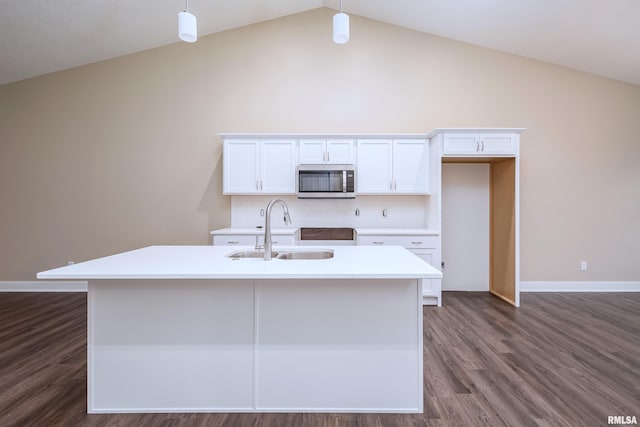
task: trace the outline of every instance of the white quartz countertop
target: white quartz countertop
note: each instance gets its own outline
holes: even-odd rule
[[[350,279],[365,278],[378,279],[411,278],[442,278],[442,273],[407,250],[399,246],[344,246],[328,247],[334,250],[334,258],[319,260],[288,260],[274,259],[268,262],[261,259],[247,259],[233,260],[224,256],[239,250],[253,250],[253,247],[203,246],[152,246],[42,272],[36,276],[40,279],[91,280],[96,279],[302,279]],[[317,247],[294,246],[290,250],[318,250],[323,248]],[[276,250],[282,251],[286,249],[279,246]]]

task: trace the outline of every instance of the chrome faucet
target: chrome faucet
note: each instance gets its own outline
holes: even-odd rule
[[[264,248],[264,260],[267,261],[272,259],[272,244],[271,221],[271,212],[272,208],[275,204],[279,203],[283,206],[284,212],[284,219],[285,225],[291,224],[291,220],[287,204],[283,200],[279,199],[272,199],[267,206],[266,210],[265,221]]]

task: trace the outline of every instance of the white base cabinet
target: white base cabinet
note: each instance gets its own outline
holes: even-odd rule
[[[365,412],[423,413],[423,320],[418,279],[266,279],[262,280],[228,279],[123,279],[119,280],[89,280],[88,292],[88,413],[219,412]],[[247,268],[256,270],[256,262],[247,262]]]
[[[441,258],[440,243],[440,237],[431,235],[407,235],[399,234],[395,235],[389,234],[359,234],[357,238],[358,245],[392,245],[403,246],[417,256],[436,268],[440,269]],[[442,305],[442,292],[441,279],[422,279],[422,293],[423,305]]]

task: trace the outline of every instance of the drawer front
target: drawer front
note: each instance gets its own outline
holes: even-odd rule
[[[252,245],[255,245],[256,241],[255,234],[247,235],[213,235],[213,245],[220,246],[218,245],[227,246]]]
[[[213,235],[213,245],[237,246],[244,245],[249,245],[254,246],[256,243],[256,234],[243,234],[239,235]],[[295,245],[295,237],[292,235],[282,235],[272,234],[272,241],[274,245],[292,246]],[[259,243],[261,246],[264,241],[264,234],[260,232]]]
[[[272,235],[272,241],[273,245],[290,246],[296,245],[294,236],[288,235]],[[263,244],[264,237],[261,234],[260,240],[260,244]]]
[[[402,246],[408,249],[421,248],[438,248],[438,236],[406,235],[366,235],[358,237],[358,245],[397,245]]]

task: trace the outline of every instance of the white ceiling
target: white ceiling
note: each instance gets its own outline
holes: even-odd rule
[[[640,85],[640,0],[343,0],[344,11],[420,31],[549,62]],[[0,85],[52,72],[177,42],[177,13],[184,8],[184,0],[0,0]],[[321,7],[339,8],[339,0],[190,0],[190,11],[197,16],[199,36]],[[351,37],[357,37],[352,28]]]

